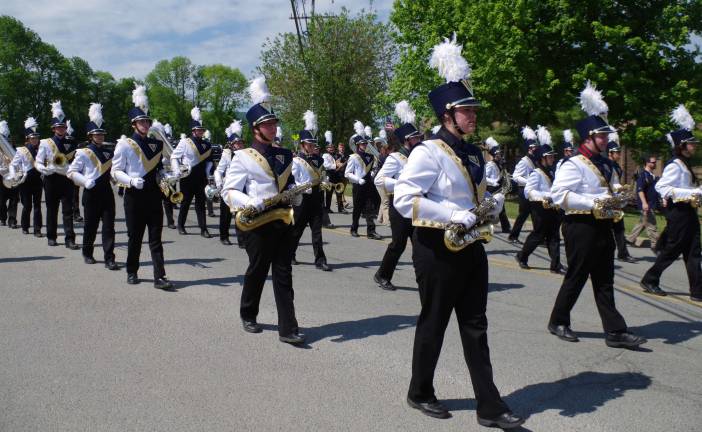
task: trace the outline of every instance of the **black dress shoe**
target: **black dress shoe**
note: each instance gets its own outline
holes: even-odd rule
[[[378,240],[382,240],[382,236],[373,231],[373,232],[368,233],[367,236],[369,239]]]
[[[508,242],[514,244],[522,244],[522,242],[517,238],[512,237],[508,237]]]
[[[91,256],[85,256],[84,258],[84,262],[87,264],[95,264],[96,262],[96,260]]]
[[[216,217],[215,213],[208,213],[208,214],[207,216],[212,218]]]
[[[691,301],[696,302],[702,302],[702,297],[699,297],[691,295],[690,298]]]
[[[561,265],[557,266],[559,267],[551,268],[550,271],[551,273],[558,274],[565,274],[567,273],[567,269],[565,266]]]
[[[229,246],[233,244],[229,239],[220,239],[220,242],[224,245]]]
[[[451,415],[447,408],[437,400],[433,402],[416,402],[408,397],[407,402],[410,407],[420,410],[424,414],[433,418],[446,419],[451,418]]]
[[[629,263],[636,263],[637,261],[637,259],[629,255],[625,255],[627,256],[622,256],[618,257],[618,260]]]
[[[33,235],[38,238],[43,238],[43,234],[40,232],[35,232]],[[28,234],[28,231],[27,233],[25,229],[23,232],[23,233]]]
[[[359,237],[359,235],[357,231],[358,230],[351,230],[350,233],[352,237]]]
[[[482,426],[489,427],[497,427],[503,429],[510,429],[518,427],[524,423],[525,419],[511,412],[506,412],[494,418],[483,418],[479,416],[477,418],[478,423]]]
[[[184,227],[178,227],[178,233],[181,235],[187,235],[187,233]]]
[[[16,223],[12,222],[14,223],[10,223],[9,226],[12,229],[18,229],[19,227]]]
[[[570,342],[578,342],[579,340],[575,334],[568,326],[564,325],[555,325],[549,324],[548,329],[550,333],[556,335],[560,339]]]
[[[285,336],[281,335],[279,336],[279,340],[282,342],[294,345],[299,345],[304,343],[305,341],[305,336],[296,332]]]
[[[120,267],[114,260],[110,260],[105,262],[105,267],[109,270],[113,271],[121,269],[120,268]]]
[[[155,288],[167,291],[174,291],[174,286],[172,282],[170,281],[165,277],[160,277],[162,278],[157,278],[154,282],[154,286]]]
[[[80,245],[79,247],[74,241],[66,241],[65,246],[67,248],[71,250],[76,250],[80,249]]]
[[[521,252],[517,252],[516,256],[515,254],[515,259],[521,269],[530,269],[529,265],[524,261],[522,260],[522,256]]]
[[[291,260],[291,265],[297,265],[300,263],[296,260],[297,259],[293,257]]]
[[[202,231],[201,229],[201,237],[206,238],[211,238],[211,235],[207,229],[203,229]]]
[[[251,333],[261,333],[262,329],[260,325],[254,320],[253,321],[247,320],[242,319],[242,324],[244,331]]]
[[[133,285],[141,283],[136,273],[129,273],[127,279],[127,283]]]
[[[336,228],[334,224],[327,224],[322,226],[324,227],[322,228],[330,229],[334,229]]]
[[[373,277],[374,281],[378,284],[381,289],[385,290],[392,291],[396,290],[396,287],[388,280],[384,278],[381,278],[376,272]]]
[[[176,225],[173,223],[168,223],[167,226],[170,229],[176,229]]]
[[[641,280],[640,285],[644,291],[650,294],[652,294],[660,296],[667,296],[667,293],[660,288],[659,286],[649,283],[642,281]]]
[[[635,348],[647,342],[645,338],[638,336],[628,332],[621,332],[619,333],[607,333],[605,338],[605,342],[608,347],[617,348]]]
[[[332,270],[330,266],[325,262],[321,262],[316,264],[316,268],[327,272]]]
[[[56,240],[49,239],[48,242],[48,246],[54,247],[59,245],[58,244]]]
[[[29,231],[25,229],[22,229],[22,233],[26,235],[30,234],[29,233]],[[36,232],[35,235],[36,237]]]

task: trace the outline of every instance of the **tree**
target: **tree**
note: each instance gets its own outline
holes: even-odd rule
[[[395,49],[386,25],[379,22],[374,14],[363,11],[352,17],[347,9],[343,9],[338,16],[315,16],[308,23],[308,33],[302,41],[304,55],[300,56],[299,38],[293,33],[283,33],[265,42],[261,55],[261,65],[257,71],[265,76],[274,99],[274,106],[283,123],[283,127],[288,134],[297,133],[304,125],[301,117],[305,111],[311,109],[317,114],[321,134],[327,129],[331,130],[337,142],[343,141],[353,133],[353,120],[360,120],[367,124],[374,124],[376,119],[388,113],[388,107],[379,105],[379,96],[387,91],[391,76]]]
[[[224,131],[236,116],[236,109],[244,104],[244,93],[247,87],[247,81],[243,74],[237,69],[222,65],[210,65],[200,68],[198,75],[201,79],[202,85],[198,93],[199,104],[204,108],[203,117],[205,126],[211,131],[213,142],[226,142]]]

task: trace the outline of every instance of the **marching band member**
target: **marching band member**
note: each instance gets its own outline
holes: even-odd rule
[[[75,233],[73,227],[73,208],[75,188],[72,182],[66,176],[67,166],[73,158],[77,147],[74,143],[69,143],[66,139],[67,126],[65,120],[65,115],[61,106],[61,101],[52,103],[52,110],[51,129],[54,134],[51,138],[44,139],[40,142],[35,162],[36,169],[44,176],[44,183],[47,218],[47,236],[49,246],[57,246],[57,224],[59,203],[61,204],[66,248],[75,250],[80,248],[75,242]]]
[[[281,146],[283,134],[282,128],[278,125],[276,129],[276,134],[273,142],[272,145],[274,147],[280,148]]]
[[[93,264],[97,261],[93,257],[94,244],[99,224],[102,220],[102,245],[104,256],[105,267],[112,271],[121,268],[116,264],[114,251],[115,235],[114,225],[115,219],[115,202],[111,184],[110,172],[112,163],[112,153],[103,146],[106,133],[103,127],[102,105],[93,102],[89,109],[89,120],[86,129],[90,142],[86,148],[77,150],[76,155],[68,170],[67,175],[75,184],[84,188],[82,199],[85,217],[82,252],[86,264]]]
[[[502,188],[504,179],[503,177],[504,163],[501,150],[498,142],[492,137],[488,137],[485,141],[491,160],[486,163],[485,172],[487,191],[494,194]],[[511,229],[511,225],[506,213],[504,206],[499,215],[499,219],[502,233],[509,233]]]
[[[324,162],[324,166],[329,182],[335,185],[341,182],[343,177],[336,169],[336,164],[335,153],[332,135],[332,132],[328,130],[324,133],[326,144],[326,152],[322,156]],[[336,193],[334,188],[324,191],[324,205],[327,215],[333,213],[331,209],[332,196]],[[329,226],[324,226],[328,228],[334,228],[329,220]]]
[[[483,154],[478,147],[463,140],[463,136],[474,133],[476,125],[476,108],[479,104],[466,80],[471,69],[460,53],[462,48],[454,41],[447,40],[434,48],[430,63],[447,82],[434,89],[429,95],[430,102],[442,125],[433,138],[414,147],[394,188],[394,205],[400,215],[411,219],[414,226],[413,241],[413,259],[422,307],[416,326],[411,379],[407,400],[409,405],[432,417],[449,418],[451,413],[436,399],[433,379],[445,332],[451,314],[455,309],[465,357],[477,402],[478,421],[480,425],[513,428],[523,423],[524,419],[512,413],[501,397],[494,383],[487,338],[488,260],[483,245],[477,241],[454,253],[444,246],[444,229],[451,224],[459,224],[471,229],[478,219],[472,210],[484,199],[485,186]],[[495,194],[496,208],[489,214],[496,217],[504,202],[504,195]]]
[[[73,184],[74,191],[73,196],[73,219],[74,223],[79,223],[83,222],[83,218],[80,214],[80,186]],[[80,149],[85,147],[86,143],[77,143],[74,136],[73,137],[74,130],[71,125],[71,121],[66,119],[66,125],[67,129],[66,134],[66,142],[72,145],[75,144],[76,153]]]
[[[163,194],[161,194],[162,203],[165,217],[166,217],[166,224],[169,229],[176,229],[173,211],[176,205],[170,200],[170,196]],[[164,146],[171,146],[170,142],[171,138],[172,129],[169,124],[163,125],[156,119],[153,119],[151,130],[161,130],[167,141],[164,142]],[[162,166],[170,166],[170,158],[165,151],[162,154]]]
[[[240,120],[234,120],[225,132],[227,137],[230,148],[225,148],[215,171],[215,184],[221,195],[221,191],[225,180],[227,170],[235,152],[244,148],[244,142],[241,137],[242,129]],[[220,238],[221,243],[225,245],[231,245],[229,238],[229,231],[233,216],[230,209],[223,200],[220,200],[220,218],[219,222]],[[236,229],[237,244],[240,249],[244,249],[244,233],[241,229]]]
[[[207,227],[205,213],[205,198],[204,189],[208,182],[208,176],[212,168],[211,151],[211,143],[203,137],[205,129],[202,125],[200,109],[195,106],[191,111],[191,125],[192,137],[180,140],[171,156],[171,172],[180,173],[180,163],[190,166],[190,174],[180,180],[180,189],[183,194],[183,198],[178,217],[178,232],[182,235],[186,235],[185,225],[191,202],[195,198],[195,211],[202,238],[211,238]]]
[[[30,216],[33,209],[33,232],[34,236],[40,238],[43,236],[41,232],[42,224],[42,212],[41,205],[43,189],[41,175],[37,169],[35,163],[38,151],[40,133],[37,133],[38,124],[33,117],[29,117],[24,122],[26,145],[18,148],[10,164],[9,169],[11,178],[16,178],[19,173],[24,173],[26,179],[18,186],[21,201],[23,207],[21,217],[21,225],[23,234],[29,234]]]
[[[613,132],[608,135],[608,143],[607,147],[609,160],[611,161],[616,176],[615,191],[619,190],[622,186],[621,182],[622,182],[623,171],[618,162],[621,157],[621,149],[619,141],[619,136],[617,132]],[[613,223],[613,231],[615,240],[616,248],[618,252],[617,257],[620,261],[631,263],[635,263],[637,260],[629,254],[626,243],[624,219],[622,219]]]
[[[352,216],[352,223],[350,232],[353,237],[359,237],[358,230],[360,216],[363,212],[367,225],[367,237],[371,239],[379,240],[383,238],[375,232],[375,224],[374,219],[377,213],[377,195],[374,184],[371,182],[373,166],[377,162],[372,154],[366,152],[368,141],[365,135],[364,127],[360,121],[355,121],[354,128],[356,133],[352,138],[357,148],[356,152],[349,157],[345,170],[344,175],[352,184],[353,209]]]
[[[148,102],[145,86],[137,85],[132,95],[134,106],[128,113],[134,132],[130,138],[124,137],[117,141],[112,161],[111,176],[115,181],[127,187],[124,197],[124,209],[128,233],[127,284],[136,284],[140,282],[138,277],[139,261],[144,233],[147,228],[154,275],[154,286],[159,289],[174,290],[173,284],[167,279],[164,266],[163,248],[161,239],[163,224],[163,209],[161,201],[162,190],[159,186],[159,176],[165,177],[167,173],[163,169],[162,159],[163,145],[169,145],[148,136],[152,121],[148,114]]]
[[[338,143],[337,150],[333,155],[336,166],[336,174],[340,180],[339,180],[344,186],[341,192],[336,192],[337,208],[338,213],[343,214],[349,214],[345,207],[345,198],[344,193],[349,180],[345,176],[345,170],[348,163],[349,156],[346,153],[344,143]]]
[[[608,108],[600,93],[588,82],[580,97],[581,108],[589,115],[575,125],[582,141],[576,155],[566,160],[559,170],[552,187],[552,201],[565,211],[563,227],[568,268],[554,305],[548,326],[549,332],[566,341],[577,342],[578,338],[570,327],[570,314],[588,278],[591,278],[598,311],[603,324],[606,346],[632,348],[645,343],[645,339],[629,332],[624,319],[615,306],[613,285],[614,271],[614,240],[612,234],[612,218],[617,215],[604,209],[619,206],[613,197],[616,178],[611,162],[601,155],[607,148],[608,134],[616,130],[604,120]]]
[[[294,207],[294,238],[292,258],[292,265],[297,264],[296,255],[298,245],[306,226],[310,227],[316,268],[326,271],[331,271],[323,249],[322,223],[323,215],[323,204],[320,186],[316,185],[303,193],[300,205]],[[317,117],[311,110],[304,113],[305,129],[300,132],[300,146],[302,151],[293,159],[292,170],[296,185],[300,185],[310,182],[321,182],[324,178],[324,160],[313,151],[316,144]]]
[[[0,226],[8,225],[12,229],[17,229],[17,206],[19,198],[19,190],[15,187],[7,187],[0,180]],[[9,174],[11,161],[10,156],[14,157],[14,155],[9,155],[3,154],[0,150],[0,171],[4,176]],[[9,144],[8,140],[10,132],[6,121],[0,121],[0,133]]]
[[[536,133],[529,126],[525,126],[522,130],[522,136],[525,141],[524,145],[527,151],[527,153],[517,164],[513,172],[513,179],[517,185],[517,194],[519,202],[519,212],[508,238],[511,243],[520,244],[519,236],[523,225],[530,214],[530,205],[529,200],[525,197],[524,192],[528,177],[535,168],[536,161],[534,155],[535,150],[538,146]]]
[[[563,157],[556,163],[555,173],[557,173],[561,166],[563,162],[572,156],[574,151],[573,144],[573,135],[571,129],[567,129],[563,131],[563,145],[562,143]]]
[[[555,153],[551,145],[551,135],[545,127],[540,126],[537,131],[540,147],[533,153],[537,162],[535,170],[530,174],[525,187],[525,195],[530,202],[532,219],[534,228],[525,241],[521,251],[517,253],[515,257],[520,267],[524,269],[529,269],[528,258],[541,243],[546,241],[551,262],[549,270],[553,273],[560,274],[564,273],[564,268],[560,262],[560,236],[558,231],[560,227],[560,221],[558,211],[554,205],[551,196],[551,189],[553,181],[552,167],[554,162]]]
[[[375,178],[374,182],[378,187],[383,189],[389,201],[388,213],[392,235],[392,240],[387,248],[378,271],[374,275],[374,280],[382,289],[391,291],[396,289],[391,280],[399,260],[406,247],[407,241],[412,235],[413,229],[411,219],[402,217],[393,204],[395,184],[406,164],[411,151],[414,146],[421,142],[422,136],[414,125],[416,114],[407,101],[403,100],[396,105],[395,112],[403,125],[393,131],[397,139],[402,145],[398,150],[389,154]]]
[[[248,110],[246,117],[253,134],[252,147],[236,151],[226,173],[226,177],[221,195],[226,204],[233,209],[253,208],[260,212],[266,210],[263,200],[274,196],[295,183],[291,174],[293,154],[290,150],[273,146],[278,120],[269,103],[270,96],[264,77],[257,77],[250,83],[249,92],[254,105]],[[305,340],[304,335],[300,334],[294,310],[291,261],[293,242],[293,227],[281,220],[274,220],[246,232],[245,247],[250,260],[246,272],[241,297],[240,313],[244,330],[251,333],[259,333],[263,330],[257,322],[261,294],[268,272],[272,269],[273,290],[278,312],[278,325],[279,339],[285,343],[302,344]],[[288,209],[289,204],[281,204]]]
[[[682,253],[689,281],[690,299],[695,302],[702,302],[702,274],[700,268],[700,225],[697,212],[702,200],[702,191],[696,184],[696,178],[691,166],[690,160],[696,149],[698,141],[691,132],[695,127],[695,121],[684,106],[680,105],[671,113],[671,118],[680,128],[666,135],[673,151],[673,159],[666,166],[660,179],[654,188],[667,203],[665,215],[667,223],[666,228],[667,238],[654,264],[645,274],[641,281],[642,288],[647,292],[659,295],[667,295],[658,285],[662,274]]]

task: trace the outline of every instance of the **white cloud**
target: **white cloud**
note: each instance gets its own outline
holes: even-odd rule
[[[32,7],[28,9],[26,0],[3,0],[0,12],[17,18],[34,31],[46,42],[55,46],[66,56],[78,56],[88,61],[94,69],[108,71],[117,77],[134,76],[141,79],[158,61],[180,55],[188,56],[197,64],[221,63],[240,68],[248,76],[258,64],[260,48],[265,39],[281,32],[294,31],[289,2],[282,0],[260,0],[254,1],[232,0],[151,0],[147,1],[69,0],[58,2],[47,0],[32,1]],[[369,9],[369,0],[317,0],[317,13],[333,13],[345,6],[353,12],[362,8]],[[373,1],[373,9],[377,10],[381,19],[386,19],[392,6],[392,0]]]

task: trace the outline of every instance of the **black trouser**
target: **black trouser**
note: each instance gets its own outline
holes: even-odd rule
[[[280,221],[275,221],[257,228],[246,233],[246,250],[249,257],[249,265],[246,271],[241,298],[240,315],[243,320],[256,320],[259,310],[259,304],[263,288],[268,272],[272,269],[273,290],[278,314],[278,330],[280,335],[285,336],[298,331],[298,324],[295,317],[294,302],[294,293],[292,285],[292,268],[291,264],[293,240],[293,227]]]
[[[591,215],[568,215],[564,217],[563,227],[568,269],[556,299],[550,319],[550,324],[570,326],[570,312],[574,306],[588,278],[591,278],[597,308],[605,331],[610,332],[617,332],[626,331],[627,327],[624,319],[615,307],[613,282],[614,274],[614,245],[611,220],[597,220]]]
[[[164,213],[166,217],[167,225],[174,225],[175,223],[173,213],[174,205],[170,200],[170,198],[165,196],[162,192],[161,196],[163,203],[163,205]]]
[[[223,199],[220,199],[219,228],[219,232],[220,240],[225,240],[229,239],[229,232],[231,225],[232,218],[232,214],[230,209]]]
[[[42,224],[42,210],[41,206],[43,186],[40,174],[35,168],[29,171],[25,180],[19,187],[19,191],[22,204],[21,224],[22,230],[28,231],[30,223],[30,214],[34,209],[33,216],[33,230],[35,234],[41,232]]]
[[[66,242],[75,241],[75,233],[73,227],[73,210],[75,186],[71,180],[64,176],[59,174],[52,174],[44,178],[45,199],[47,214],[46,222],[47,228],[47,239],[56,241],[57,237],[58,207],[60,202],[61,205],[65,238]]]
[[[357,231],[359,226],[359,220],[362,213],[366,220],[368,234],[375,232],[375,219],[380,201],[379,195],[369,175],[364,185],[354,184],[352,186],[353,207],[351,231]]]
[[[393,204],[393,196],[389,195],[389,215],[392,237],[392,241],[388,246],[384,255],[380,266],[377,273],[380,278],[390,281],[392,279],[395,269],[400,258],[406,247],[407,241],[412,236],[413,228],[411,220],[403,217],[398,213]]]
[[[482,244],[477,242],[456,253],[450,251],[444,246],[442,229],[416,228],[413,234],[413,259],[421,304],[421,310],[417,323],[413,349],[412,374],[408,397],[417,402],[428,402],[436,400],[433,379],[444,336],[451,314],[455,309],[465,360],[469,370],[477,404],[477,414],[482,417],[494,417],[508,411],[508,407],[502,400],[494,382],[487,337],[487,323],[486,311],[488,287],[488,268],[487,257]]]
[[[321,200],[321,193],[318,187],[314,187],[311,194],[303,194],[302,205],[294,207],[294,240],[292,250],[292,257],[295,257],[297,248],[302,235],[307,226],[311,228],[312,243],[315,260],[315,264],[319,265],[326,262],[326,257],[323,249],[322,226],[323,207]]]
[[[545,209],[540,201],[536,202],[530,202],[532,219],[534,227],[532,232],[527,237],[522,248],[521,255],[521,260],[526,264],[529,257],[539,245],[546,241],[549,255],[551,260],[550,266],[551,270],[556,270],[560,268],[560,237],[558,232],[560,227],[560,223],[558,211],[554,209]]]
[[[206,205],[208,214],[214,214],[213,200],[206,199]],[[205,187],[204,185],[203,188]],[[204,190],[203,193],[204,195]],[[204,197],[206,198],[206,196]]]
[[[163,248],[161,238],[163,223],[163,208],[160,197],[162,193],[156,181],[154,170],[145,176],[144,189],[128,188],[125,193],[124,202],[125,215],[128,235],[127,273],[137,273],[139,266],[140,253],[145,230],[148,226],[148,237],[155,279],[165,276]]]
[[[669,205],[665,213],[667,224],[665,229],[666,239],[654,264],[646,273],[643,278],[643,282],[658,285],[663,272],[682,254],[688,278],[691,296],[702,298],[702,276],[700,268],[700,225],[696,210],[688,204],[678,203]]]
[[[617,253],[618,258],[624,258],[629,256],[629,254],[626,243],[625,234],[625,228],[624,221],[623,219],[618,222],[613,222],[613,229],[614,237],[618,254]]]
[[[80,191],[80,187],[76,185],[74,185],[74,191],[73,208],[73,212],[74,218],[76,217],[80,217],[80,205],[79,201]]]
[[[528,199],[524,196],[524,187],[519,185],[517,194],[519,202],[519,212],[511,231],[509,235],[509,239],[518,239],[522,229],[523,225],[530,214],[530,203]]]
[[[17,209],[19,198],[19,188],[6,188],[2,182],[0,182],[0,221],[6,222],[10,225],[14,225],[17,224]]]
[[[237,238],[237,244],[240,246],[245,246],[246,233],[238,228],[235,223],[235,234]],[[227,205],[226,210],[226,211],[230,213],[230,220],[232,220],[236,221],[236,213],[231,214],[231,211]]]
[[[109,179],[109,173],[100,177],[92,189],[84,189],[82,200],[84,208],[84,228],[82,250],[83,257],[93,257],[94,243],[97,233],[99,223],[102,222],[102,229],[101,233],[103,254],[105,262],[114,261],[115,257],[114,253],[115,233],[114,225],[115,217],[115,202],[113,193]]]
[[[499,219],[502,233],[509,233],[511,230],[511,225],[509,220],[506,214],[506,206],[503,206],[502,210],[499,215]],[[499,192],[501,188],[500,186],[488,186],[487,191],[493,194]]]
[[[180,180],[180,189],[183,194],[183,200],[180,206],[178,218],[178,228],[184,228],[191,203],[194,197],[195,203],[195,210],[199,228],[203,230],[207,228],[205,214],[205,208],[206,198],[204,189],[207,184],[207,178],[205,174],[205,162],[201,162],[192,168],[190,175]]]

